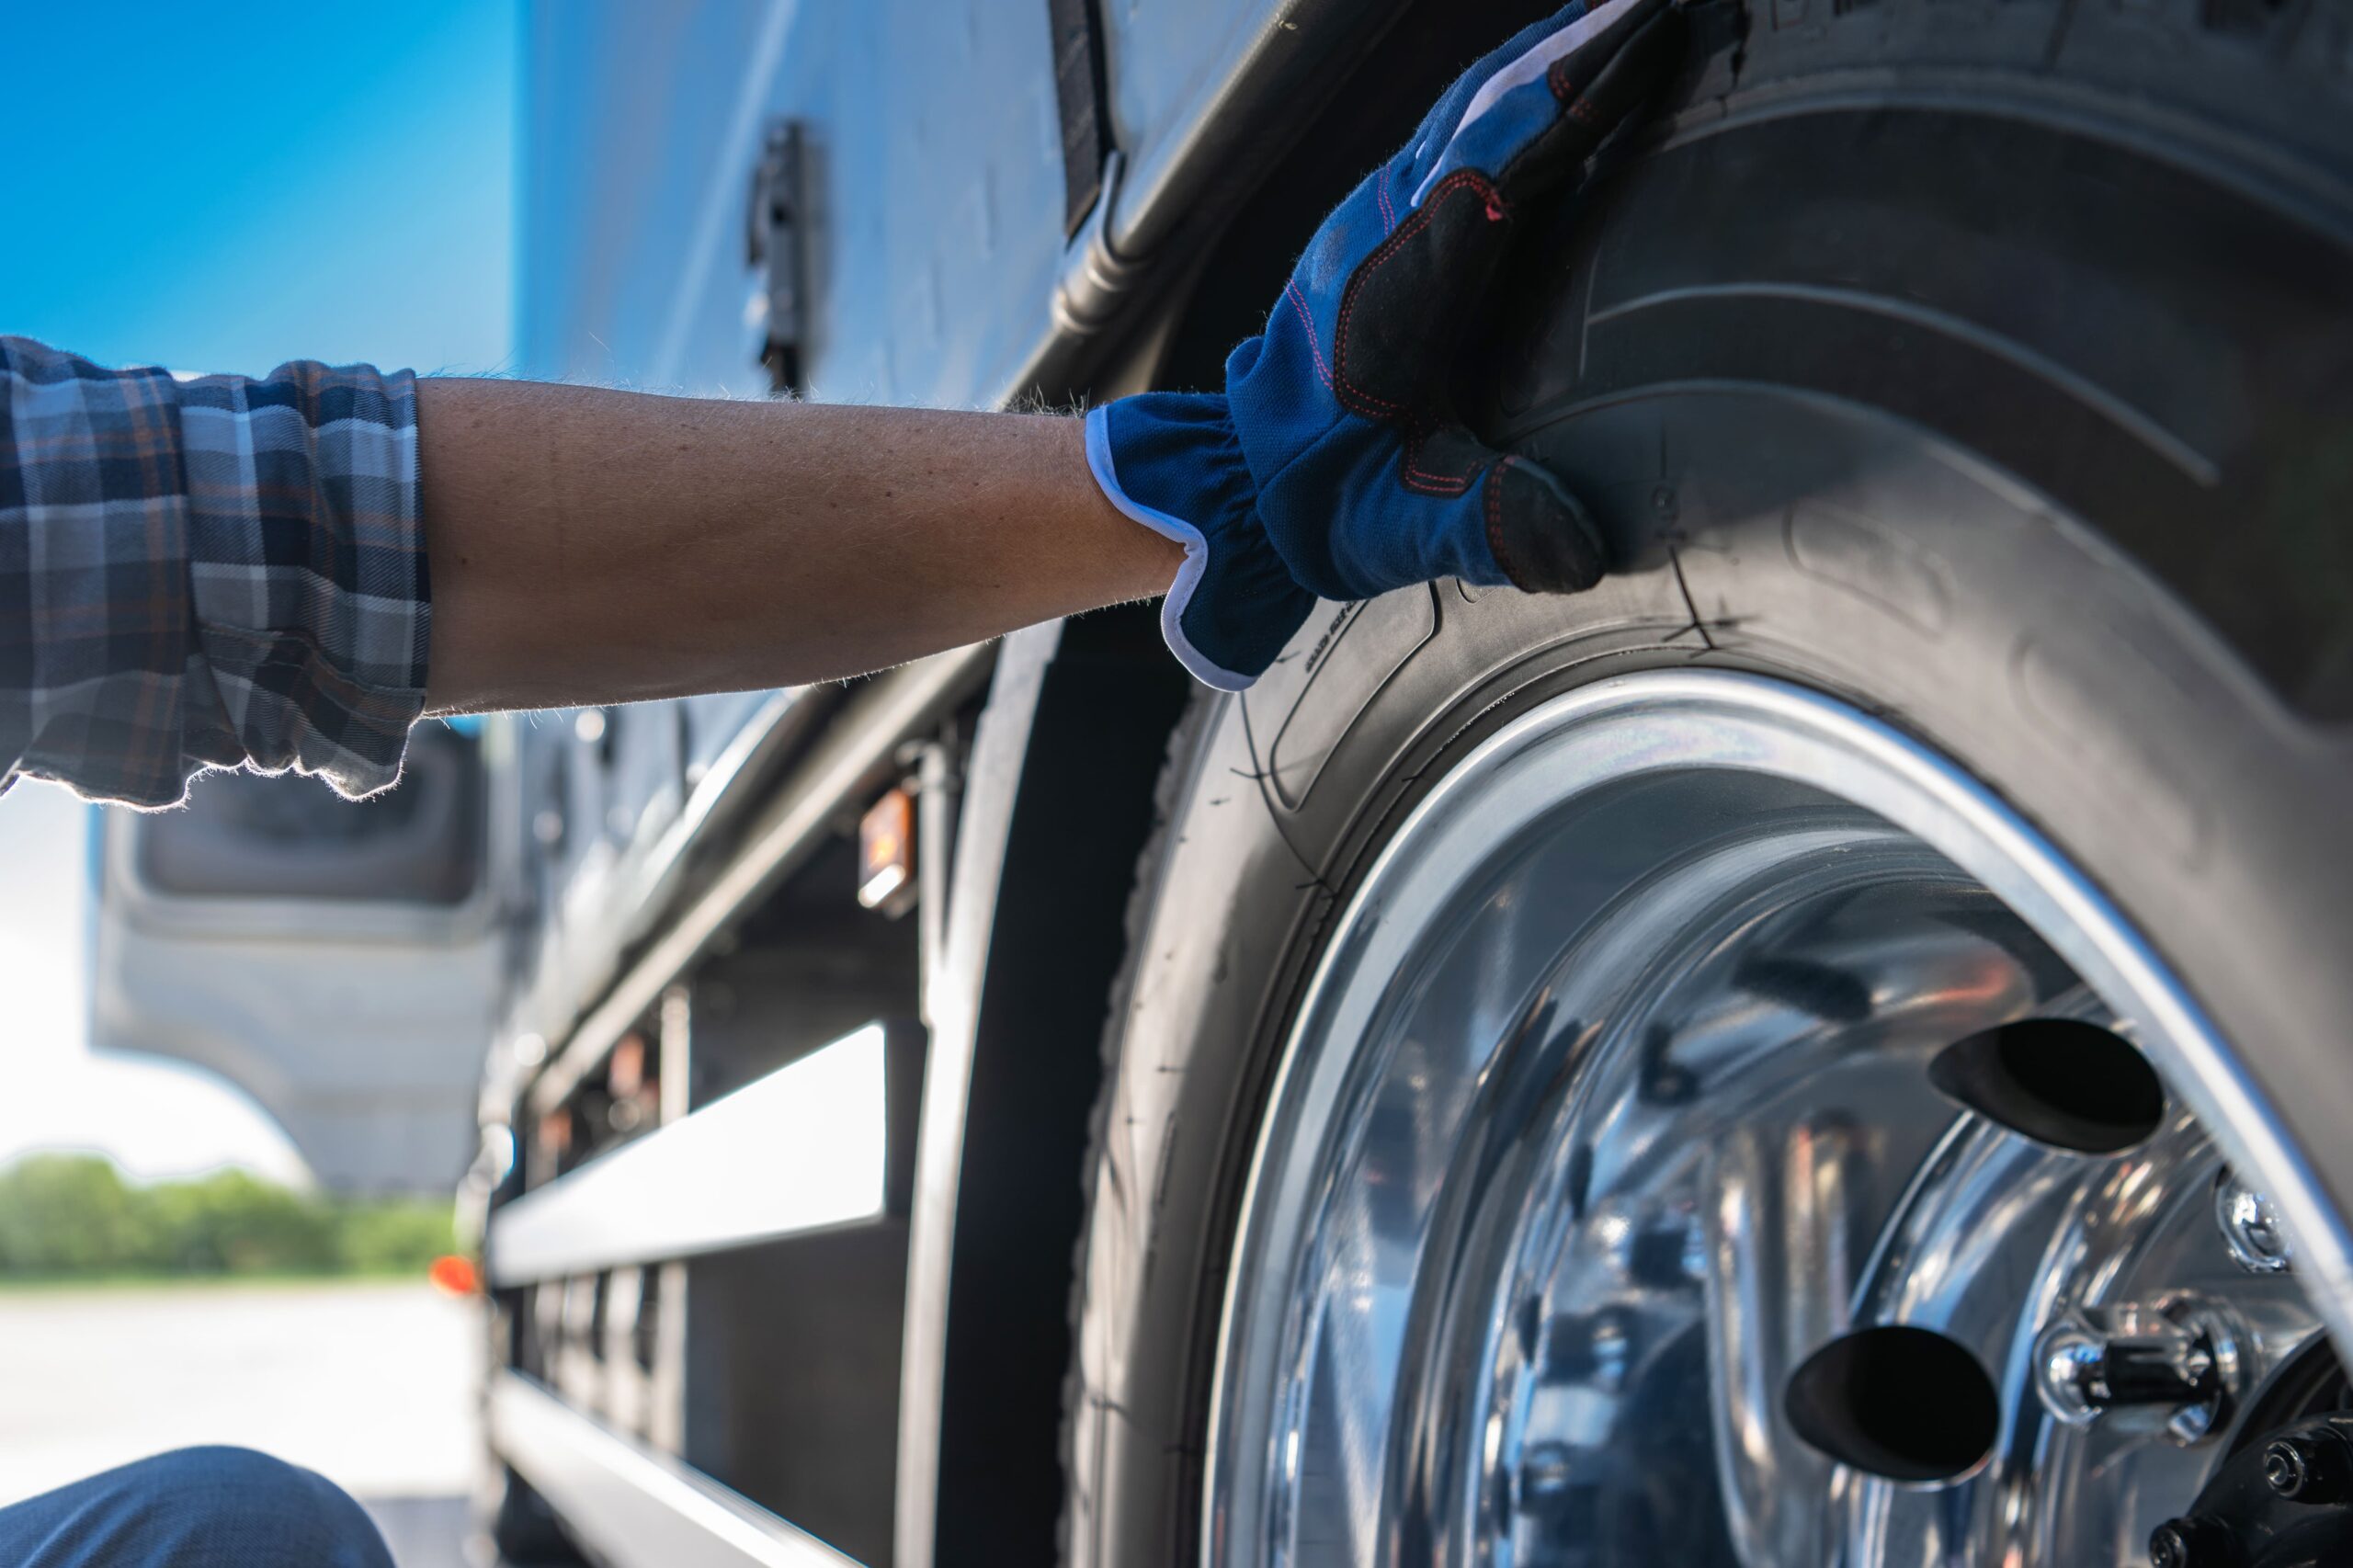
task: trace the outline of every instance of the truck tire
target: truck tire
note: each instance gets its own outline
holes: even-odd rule
[[[1613,150],[1516,279],[1480,399],[1491,437],[1573,476],[1613,541],[1622,570],[1574,598],[1445,585],[1327,608],[1257,688],[1203,699],[1179,731],[1146,858],[1106,1060],[1074,1294],[1066,1560],[1120,1565],[1256,1560],[1266,1529],[1295,1544],[1290,1562],[1439,1560],[1461,1529],[1534,1530],[1583,1553],[1540,1562],[1829,1561],[1843,1519],[1790,1495],[1828,1496],[1834,1460],[1902,1520],[1937,1502],[1949,1561],[1996,1560],[1994,1489],[2021,1443],[2066,1444],[2060,1393],[2017,1381],[2047,1324],[2006,1319],[2000,1345],[1968,1341],[1978,1281],[1893,1279],[1890,1237],[1964,1234],[1926,1179],[1904,1181],[1980,1134],[2010,1137],[1980,1168],[2082,1187],[2112,1159],[1963,1081],[1985,1040],[2028,1041],[2010,1064],[2080,1060],[2004,1028],[2049,1013],[2154,1063],[2165,1107],[2133,1130],[2154,1199],[2134,1257],[2172,1260],[2227,1322],[2243,1290],[2293,1302],[2319,1344],[2324,1322],[2344,1343],[2353,1075],[2353,7],[2306,0],[1714,0],[1693,7],[1695,59],[1655,122]],[[1708,752],[1707,783],[1597,782],[1543,812],[1588,858],[1552,865],[1560,900],[1578,867],[1622,854],[1619,903],[1525,939],[1554,964],[1542,988],[1464,992],[1464,1106],[1520,1081],[1559,1131],[1631,1073],[1624,1111],[1678,1122],[1727,1191],[1736,1151],[1790,1147],[1789,1127],[1847,1095],[1894,1096],[1900,1125],[1840,1124],[1870,1188],[1841,1271],[1737,1256],[1730,1222],[1679,1199],[1618,1208],[1593,1157],[1481,1164],[1463,1151],[1493,1124],[1445,1121],[1445,1085],[1387,1100],[1392,1037],[1317,1034],[1371,985],[1364,1029],[1438,1004],[1349,967],[1398,943],[1441,983],[1519,848],[1480,839],[1509,769],[1556,745],[1561,758]],[[1745,833],[1791,876],[1829,885],[1844,864],[1791,836],[1847,833],[1886,878],[1842,892],[1872,930],[1802,891],[1565,1029],[1595,925],[1632,915],[1681,866],[1717,865]],[[2030,1485],[2024,1561],[2120,1560],[2251,1436],[2177,1443],[2114,1472],[2134,1480],[2099,1521]],[[1528,1322],[1459,1282],[1552,1213],[1568,1258],[1606,1221],[1629,1304]],[[1286,1338],[1260,1292],[1300,1314],[1335,1312],[1300,1248],[1368,1246],[1336,1217],[1401,1226],[1400,1317],[1369,1340]],[[1965,1343],[1992,1382],[1908,1428],[1857,1403],[1865,1329],[1901,1320]],[[1540,1455],[1500,1414],[1540,1360],[1624,1422],[1618,1468],[1556,1444]],[[1676,1043],[1703,1017],[1785,1032],[1826,1087],[1790,1099]],[[1814,1303],[1768,1347],[1726,1338],[1706,1303],[1766,1267],[1762,1301]],[[2216,1264],[2253,1233],[2216,1220],[2217,1180],[2297,1233],[2283,1276]],[[1232,1450],[1279,1373],[1301,1407],[1250,1427],[1389,1443],[1314,1457]],[[2131,1065],[2006,1090],[2128,1117]],[[1770,785],[1725,758],[1805,729],[1814,774]],[[2071,1290],[2018,1204],[1973,1233]],[[1423,907],[1379,901],[1438,877],[1449,832],[1489,880]],[[1627,1415],[1637,1393],[1716,1432],[1677,1460]],[[1913,778],[1979,826],[1903,820],[1876,768]],[[1448,1419],[1484,1409],[1510,1458],[1443,1453]],[[1402,1160],[1403,1211],[1339,1190]],[[1395,1351],[1358,1386],[1312,1357]],[[1999,994],[1962,1006],[1961,972],[2000,971]],[[1844,1375],[1799,1363],[1824,1345],[1851,1348]],[[1900,1081],[1850,1065],[1859,1030]],[[1677,1013],[1665,971],[1713,988]],[[1653,1037],[1611,1056],[1621,1023],[1645,1018]],[[1314,1401],[1379,1405],[1353,1427]],[[2273,1350],[2249,1351],[2245,1408]]]

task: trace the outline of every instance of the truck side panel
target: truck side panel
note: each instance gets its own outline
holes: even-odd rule
[[[749,0],[691,7],[597,1],[534,6],[529,18],[522,363],[529,372],[700,393],[756,395],[767,389],[755,362],[757,293],[745,257],[746,184],[769,120],[785,116],[803,125],[812,202],[802,243],[811,289],[810,392],[827,400],[976,405],[995,402],[1042,335],[1063,248],[1063,187],[1046,8],[1041,0],[879,0],[873,4]]]

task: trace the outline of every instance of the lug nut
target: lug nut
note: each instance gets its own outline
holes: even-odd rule
[[[2267,1445],[2262,1464],[2267,1483],[2279,1497],[2301,1504],[2313,1505],[2341,1503],[2353,1497],[2353,1446],[2333,1426],[2283,1437]]]
[[[1544,1536],[1565,1533],[1574,1538],[1588,1533],[1605,1491],[1592,1479],[1580,1476],[1577,1453],[1568,1443],[1546,1442],[1531,1446],[1524,1455],[1516,1474],[1506,1477],[1506,1521],[1511,1528],[1529,1528]]]
[[[2041,1357],[2045,1390],[2054,1395],[2057,1415],[2075,1422],[2084,1421],[2104,1411],[2129,1406],[2181,1406],[2203,1403],[2212,1394],[2212,1358],[2188,1334],[2105,1337],[2096,1333],[2077,1330],[2056,1335],[2045,1342]]]
[[[1646,1290],[1684,1290],[1705,1279],[1709,1264],[1706,1237],[1696,1215],[1686,1207],[1675,1207],[1646,1214],[1615,1204],[1595,1210],[1590,1228],[1614,1273],[1626,1283]]]
[[[2172,1519],[2158,1526],[2150,1536],[2150,1562],[2153,1568],[2234,1568],[2238,1561],[2235,1540],[2226,1528],[2211,1519],[2194,1517]]]
[[[2263,1193],[2247,1185],[2235,1172],[2225,1169],[2218,1178],[2215,1190],[2215,1218],[2227,1247],[2239,1267],[2250,1273],[2277,1273],[2289,1271],[2292,1263],[2292,1248],[2274,1203]]]
[[[1569,1491],[1574,1475],[1574,1453],[1565,1443],[1549,1442],[1533,1445],[1524,1456],[1519,1474],[1519,1492],[1523,1506],[1538,1512],[1556,1502]]]
[[[1563,1314],[1553,1318],[1544,1332],[1540,1373],[1546,1384],[1587,1386],[1607,1393],[1620,1392],[1626,1384],[1633,1358],[1634,1324],[1632,1314],[1620,1307],[1607,1306],[1588,1316]]]
[[[2052,1375],[2071,1380],[2079,1396],[2089,1408],[2100,1409],[2143,1405],[2171,1405],[2201,1402],[2210,1393],[2211,1361],[2193,1340],[2152,1336],[2144,1338],[2072,1342],[2053,1351]]]
[[[2236,1336],[2227,1317],[2186,1297],[2151,1306],[2132,1303],[2108,1309],[2082,1309],[2045,1330],[2035,1349],[2039,1390],[2046,1408],[2061,1421],[2078,1426],[2127,1412],[2141,1412],[2135,1418],[2163,1426],[2176,1441],[2193,1444],[2211,1434],[2237,1389],[2240,1372]]]

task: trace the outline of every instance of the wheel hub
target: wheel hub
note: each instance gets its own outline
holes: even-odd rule
[[[2206,1483],[2254,1390],[2324,1332],[2298,1272],[2340,1277],[2345,1238],[2249,1079],[2120,919],[2028,828],[1951,766],[1847,707],[1762,679],[1689,672],[1607,681],[1526,716],[1486,743],[1415,810],[1344,914],[1290,1040],[1257,1153],[1229,1290],[1205,1494],[1211,1562],[1580,1564],[2134,1561]]]

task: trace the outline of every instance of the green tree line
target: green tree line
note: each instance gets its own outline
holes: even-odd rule
[[[103,1156],[29,1155],[0,1173],[0,1278],[415,1272],[454,1247],[450,1203],[412,1199],[341,1199],[293,1190],[239,1169],[226,1169],[195,1179],[141,1186],[130,1182]]]

